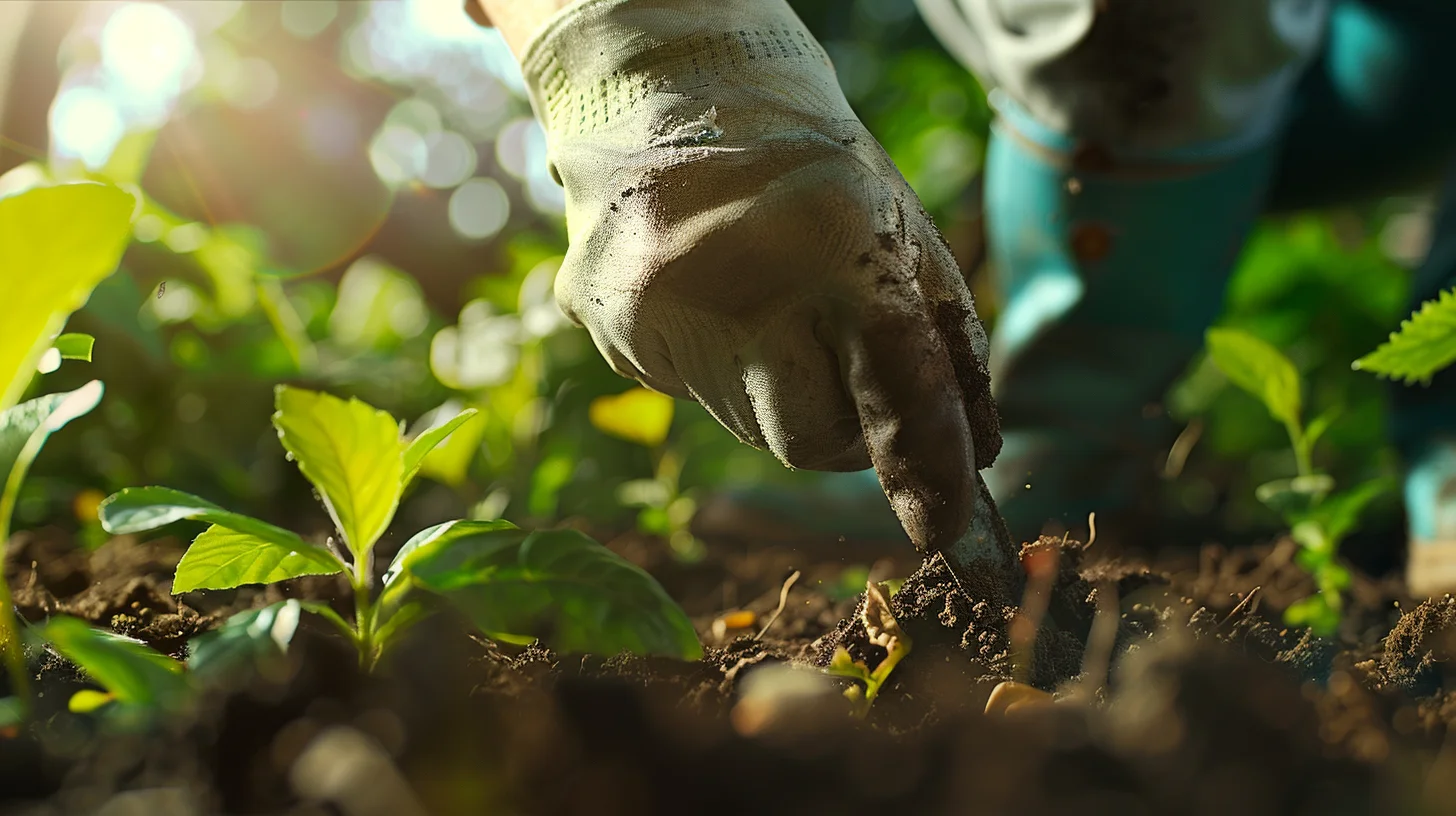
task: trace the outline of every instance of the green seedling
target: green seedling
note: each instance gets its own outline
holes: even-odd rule
[[[887,590],[874,582],[867,582],[865,606],[861,618],[870,642],[887,650],[887,655],[872,671],[863,661],[855,661],[844,646],[837,647],[826,670],[830,674],[854,679],[864,684],[862,688],[856,685],[846,689],[845,696],[853,703],[855,716],[862,718],[866,716],[881,690],[900,661],[911,652],[912,642],[893,616],[889,603]]]
[[[667,442],[674,414],[674,403],[671,397],[643,388],[634,388],[622,393],[600,397],[590,404],[589,418],[594,427],[607,434],[642,446],[650,452],[653,465],[653,477],[626,482],[619,487],[618,496],[623,505],[639,508],[638,527],[642,532],[663,536],[678,557],[688,561],[698,561],[705,553],[705,545],[691,533],[689,526],[697,507],[696,500],[681,489],[681,476],[686,457]]]
[[[58,335],[70,314],[83,305],[96,285],[115,270],[128,239],[135,198],[117,188],[99,184],[75,184],[38,188],[0,200],[0,280],[5,280],[5,295],[0,316],[0,481],[0,549],[10,537],[12,516],[22,480],[51,433],[94,408],[102,395],[102,383],[94,381],[70,393],[48,395],[17,405],[38,371],[53,371],[64,358],[90,359],[92,340],[83,334]],[[24,719],[30,701],[23,646],[8,587],[0,578],[0,650],[15,698],[0,701],[0,728],[9,720]]]
[[[523,531],[504,521],[452,521],[423,530],[404,544],[383,574],[379,593],[375,592],[374,549],[394,517],[400,499],[430,451],[475,414],[469,410],[408,440],[395,418],[356,399],[347,401],[325,394],[280,385],[273,422],[285,450],[316,489],[339,534],[320,547],[283,528],[224,509],[199,497],[162,487],[132,488],[111,496],[99,507],[102,526],[113,534],[140,533],[186,519],[211,523],[193,542],[177,566],[173,593],[273,583],[309,575],[346,575],[355,603],[351,621],[324,603],[304,603],[302,609],[325,617],[356,646],[361,665],[371,668],[402,634],[432,611],[431,596],[452,604],[488,637],[524,644],[544,633],[552,647],[567,651],[630,651],[695,659],[702,650],[686,616],[649,575],[577,531]]]
[[[1399,379],[1408,384],[1428,383],[1435,374],[1456,362],[1456,290],[1449,290],[1441,293],[1437,299],[1428,301],[1408,319],[1402,322],[1399,330],[1391,334],[1388,341],[1369,354],[1353,363],[1351,367],[1392,379]]]
[[[1206,336],[1210,358],[1232,383],[1261,400],[1271,416],[1285,426],[1295,458],[1296,475],[1258,486],[1256,497],[1284,518],[1301,549],[1295,560],[1312,575],[1318,592],[1291,605],[1284,617],[1289,625],[1307,626],[1320,635],[1331,635],[1338,626],[1343,606],[1341,593],[1350,586],[1350,572],[1338,562],[1338,549],[1343,538],[1353,531],[1363,509],[1391,488],[1387,479],[1374,480],[1337,494],[1333,477],[1315,470],[1312,463],[1314,446],[1335,420],[1336,412],[1326,412],[1306,425],[1302,419],[1302,383],[1298,370],[1287,357],[1265,341],[1237,329],[1210,329]]]

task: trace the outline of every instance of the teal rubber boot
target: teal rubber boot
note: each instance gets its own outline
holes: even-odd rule
[[[1165,393],[1203,343],[1203,333],[1221,312],[1226,281],[1263,203],[1272,172],[1275,146],[1228,148],[1214,144],[1154,155],[1125,155],[1048,131],[999,94],[992,94],[998,114],[988,154],[985,185],[987,240],[1004,306],[992,338],[993,389],[1003,416],[1004,447],[987,481],[1015,536],[1032,537],[1049,523],[1067,529],[1079,528],[1096,511],[1100,524],[1157,513],[1148,503],[1174,430],[1159,406]]]

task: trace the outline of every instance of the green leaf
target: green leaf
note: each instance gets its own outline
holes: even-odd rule
[[[190,520],[204,522],[254,536],[280,546],[295,549],[311,547],[297,534],[252,517],[226,510],[202,498],[170,488],[154,487],[126,488],[102,501],[97,511],[103,529],[115,535],[131,534],[153,530],[179,521]]]
[[[279,385],[276,394],[277,411],[272,419],[285,449],[295,459],[304,475],[314,484],[347,546],[361,562],[393,518],[403,488],[403,450],[398,423],[388,414],[356,399],[345,401],[328,394]]]
[[[94,287],[116,268],[130,235],[130,221],[137,200],[114,186],[86,183],[37,188],[0,200],[0,280],[4,281],[4,299],[0,304],[0,411],[14,405],[28,385],[40,359],[71,313],[83,305]]]
[[[67,708],[70,712],[80,714],[90,714],[116,701],[116,697],[112,693],[98,691],[91,689],[83,689],[74,693],[68,702]]]
[[[397,552],[382,576],[383,588],[377,606],[381,613],[388,614],[401,604],[401,600],[408,590],[408,582],[398,580],[407,570],[410,559],[422,548],[434,542],[452,531],[459,522],[445,522],[425,529],[412,536]],[[513,524],[504,520],[469,521],[471,533],[478,533],[497,530],[520,530]],[[521,531],[522,537],[527,533]]]
[[[1322,413],[1311,420],[1304,434],[1304,443],[1311,451],[1315,445],[1329,429],[1335,421],[1343,412],[1343,407],[1337,405]]]
[[[479,413],[476,409],[468,408],[452,418],[424,431],[410,441],[404,453],[404,473],[401,484],[407,485],[419,471],[427,455],[446,440],[455,431]]]
[[[172,590],[175,595],[200,589],[228,589],[247,584],[267,584],[307,575],[328,575],[343,571],[344,566],[333,554],[322,548],[299,541],[300,546],[290,546],[214,524],[195,539],[178,564]]]
[[[411,601],[400,606],[375,630],[374,639],[376,654],[384,654],[400,636],[412,626],[428,617],[435,611],[421,602]]]
[[[1428,301],[1407,320],[1403,321],[1399,330],[1391,334],[1388,341],[1352,364],[1353,369],[1368,371],[1387,378],[1400,379],[1407,383],[1428,382],[1434,374],[1456,361],[1456,290],[1449,290],[1441,293],[1436,300]]]
[[[52,347],[57,351],[62,359],[77,360],[91,362],[96,338],[90,335],[82,333],[65,333],[56,338]]]
[[[1218,328],[1207,331],[1206,338],[1210,357],[1231,382],[1262,401],[1269,412],[1276,420],[1291,426],[1299,426],[1301,410],[1301,381],[1297,370],[1291,361],[1273,346],[1246,332],[1235,329]]]
[[[181,663],[153,650],[140,641],[95,628],[76,618],[60,616],[51,618],[41,631],[41,636],[59,653],[80,667],[120,702],[142,706],[177,707],[187,700],[190,690]]]
[[[22,701],[16,697],[2,697],[0,701],[0,730],[18,726],[25,718],[25,707]]]
[[[674,415],[674,402],[671,397],[643,388],[635,388],[619,394],[599,397],[589,405],[589,418],[592,424],[603,432],[649,448],[659,446],[666,438]]]
[[[285,654],[297,629],[302,611],[301,601],[290,599],[261,608],[237,613],[215,629],[192,639],[189,644],[188,669],[203,682],[213,682],[276,659]]]
[[[1341,492],[1326,499],[1311,510],[1307,518],[1320,524],[1332,546],[1338,546],[1341,540],[1354,530],[1361,515],[1371,502],[1397,489],[1395,482],[1387,477],[1368,481],[1350,490]]]
[[[1301,517],[1325,498],[1334,488],[1334,479],[1326,474],[1309,474],[1309,475],[1271,481],[1257,486],[1255,490],[1256,499],[1276,512],[1288,518]]]
[[[434,534],[407,557],[404,568],[411,584],[443,596],[489,636],[515,641],[539,636],[558,651],[612,653],[623,651],[698,659],[703,651],[688,618],[651,575],[579,532],[568,530],[536,531],[501,529],[490,522],[454,521],[430,531]]]
[[[93,380],[75,391],[43,396],[11,408],[0,415],[0,543],[8,539],[11,520],[22,482],[50,435],[72,420],[89,412],[99,403],[104,391],[103,383]]]
[[[356,642],[358,638],[357,632],[342,616],[327,603],[319,601],[302,601],[301,605],[304,610],[320,616],[335,626],[338,631],[347,639],[352,642]]]
[[[23,479],[30,462],[26,461],[15,476],[20,460],[27,447],[34,447],[31,458],[37,454],[50,434],[71,420],[92,410],[98,404],[105,387],[98,381],[93,381],[75,391],[44,395],[13,407],[0,414],[0,478]]]
[[[1323,595],[1313,595],[1292,604],[1286,611],[1284,617],[1285,622],[1292,626],[1304,626],[1310,628],[1316,635],[1329,636],[1337,630],[1340,617],[1339,610],[1332,606]]]

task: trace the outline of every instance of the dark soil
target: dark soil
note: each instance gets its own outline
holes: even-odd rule
[[[1402,598],[1398,581],[1358,578],[1340,637],[1322,640],[1278,624],[1282,608],[1309,590],[1286,541],[1262,548],[1169,553],[1152,562],[1121,560],[1071,542],[1044,540],[1029,550],[1061,553],[1029,658],[1013,647],[1009,626],[1023,604],[956,581],[938,557],[918,566],[907,544],[890,560],[875,546],[714,542],[706,561],[684,565],[656,540],[632,536],[611,542],[615,550],[652,571],[692,615],[708,651],[702,662],[563,654],[493,645],[446,616],[425,624],[370,677],[361,673],[347,644],[306,618],[283,670],[210,692],[196,711],[157,730],[111,733],[66,710],[66,699],[86,682],[57,658],[45,659],[39,673],[42,712],[36,729],[0,738],[0,814],[441,814],[981,813],[996,814],[1383,814],[1456,813],[1456,667],[1456,601]],[[177,542],[116,539],[88,556],[63,533],[42,531],[11,540],[4,570],[26,618],[73,614],[182,655],[187,640],[235,611],[290,596],[337,597],[332,579],[291,582],[280,587],[172,597],[168,578],[181,552]],[[867,565],[876,580],[911,574],[890,602],[913,646],[864,720],[855,719],[840,692],[851,682],[818,672],[839,645],[874,667],[885,652],[867,641],[855,597],[842,590],[847,565]],[[1057,701],[997,716],[982,713],[994,686],[1013,677],[1054,692]],[[759,637],[796,569],[783,610]]]

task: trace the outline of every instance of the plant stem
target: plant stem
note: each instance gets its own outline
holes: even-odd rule
[[[1297,475],[1301,477],[1310,476],[1313,472],[1310,447],[1306,442],[1303,430],[1298,423],[1286,422],[1285,424],[1296,458]]]
[[[372,670],[374,662],[373,623],[373,606],[370,594],[370,578],[368,572],[362,568],[357,570],[353,584],[356,614],[355,622],[357,635],[356,644],[358,650],[360,667],[366,671]]]
[[[11,593],[2,572],[0,572],[0,646],[4,652],[4,663],[14,694],[20,702],[23,713],[28,714],[31,699],[29,681],[19,626],[14,610]],[[8,548],[12,520],[22,478],[38,455],[46,439],[46,433],[33,433],[16,458],[0,492],[0,561]]]

